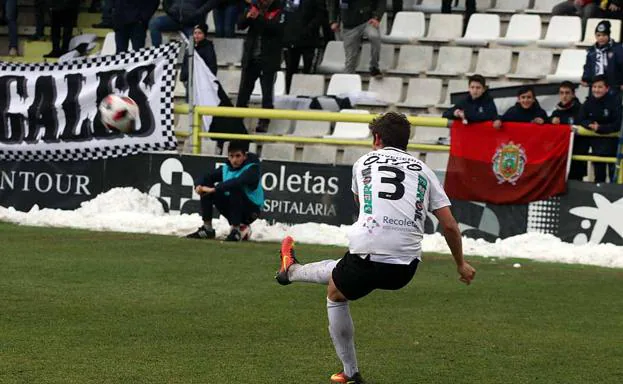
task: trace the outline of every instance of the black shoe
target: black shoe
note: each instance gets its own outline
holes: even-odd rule
[[[186,238],[201,239],[214,239],[215,237],[215,230],[212,228],[209,229],[204,226],[200,226],[198,230],[186,236]]]
[[[267,132],[270,121],[269,119],[260,119],[256,128],[256,132],[261,133],[265,133]]]
[[[101,23],[93,24],[92,27],[95,28],[110,29],[114,28],[113,27],[111,23],[103,22],[99,22]]]
[[[62,56],[63,54],[63,52],[59,50],[53,50],[49,53],[42,56],[45,58],[58,58]]]
[[[370,71],[370,75],[375,78],[379,79],[383,78],[383,74],[382,73],[378,68],[371,68]]]
[[[225,241],[237,242],[242,240],[242,236],[239,230],[235,228],[233,228],[229,234],[225,239]]]

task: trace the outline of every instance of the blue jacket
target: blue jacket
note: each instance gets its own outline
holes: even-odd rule
[[[622,119],[621,106],[621,100],[619,96],[608,94],[598,100],[591,95],[585,102],[580,111],[579,124],[587,129],[590,123],[597,122],[599,127],[596,133],[604,134],[616,132],[620,131]],[[594,154],[605,156],[615,156],[617,149],[617,138],[590,138]]]
[[[514,106],[508,109],[501,118],[502,121],[515,122],[522,122],[527,123],[531,122],[535,119],[540,117],[546,122],[548,121],[548,117],[546,112],[542,109],[537,100],[530,109],[524,109],[518,102]]]
[[[618,89],[623,83],[623,46],[611,39],[610,42],[603,47],[598,48],[596,44],[587,49],[587,54],[582,77],[582,80],[590,84],[592,82],[592,78],[597,75],[596,69],[599,50],[603,51],[604,57],[607,63],[604,73],[608,80],[611,89]]]
[[[261,181],[260,160],[256,154],[248,152],[246,161],[237,169],[233,168],[228,160],[223,166],[218,168],[213,172],[208,174],[201,179],[196,181],[196,185],[213,186],[218,183],[215,187],[216,191],[227,194],[231,190],[238,188],[242,189],[250,200],[256,205],[260,207],[263,205],[264,197]]]
[[[460,100],[457,104],[443,113],[443,117],[449,119],[457,119],[454,115],[455,110],[463,110],[466,118],[470,122],[475,122],[492,121],[499,118],[498,111],[493,99],[487,91],[480,97],[474,100],[469,94],[464,98]]]

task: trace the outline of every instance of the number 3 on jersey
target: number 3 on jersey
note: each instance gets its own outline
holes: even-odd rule
[[[399,200],[404,196],[405,192],[405,188],[402,182],[405,180],[405,173],[401,169],[389,166],[379,166],[378,171],[384,172],[388,172],[393,173],[394,177],[381,177],[380,181],[384,184],[391,184],[396,189],[392,192],[385,192],[381,191],[378,193],[378,197],[383,199],[392,200]]]

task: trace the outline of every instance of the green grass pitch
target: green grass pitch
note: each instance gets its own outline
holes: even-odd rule
[[[0,223],[0,383],[328,383],[329,375],[341,369],[328,336],[324,287],[308,284],[280,286],[272,279],[278,264],[278,244],[258,243],[227,244],[213,241],[194,241],[172,237],[24,227]],[[516,260],[469,258],[479,272],[473,286],[460,285],[450,256],[428,254],[410,285],[398,292],[378,291],[350,305],[356,328],[356,343],[361,371],[369,383],[623,383],[623,270],[522,261],[519,270],[511,266]],[[345,249],[298,244],[297,253],[302,262],[341,257]]]

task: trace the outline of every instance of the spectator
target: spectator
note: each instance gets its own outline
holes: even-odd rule
[[[610,85],[611,92],[619,92],[623,87],[623,47],[615,42],[610,36],[611,30],[611,23],[607,20],[602,20],[596,27],[595,33],[596,43],[587,50],[587,55],[581,82],[582,86],[588,86],[591,79],[598,75],[605,75]]]
[[[464,21],[464,33],[466,29],[470,18],[472,14],[476,13],[476,0],[466,0],[465,8]],[[452,7],[452,2],[455,1],[455,5],[457,2],[456,0],[442,0],[442,5],[441,12],[447,14],[451,13]]]
[[[17,4],[17,0],[2,0],[3,18],[6,22],[8,26],[9,40],[9,56],[18,56],[18,42],[17,19],[17,15],[18,9]]]
[[[113,2],[117,0],[101,0],[98,5],[100,6],[101,10],[102,17],[100,22],[92,25],[93,28],[102,28],[106,29],[109,28],[113,28]],[[93,2],[91,6],[93,9],[95,1]]]
[[[250,224],[258,218],[264,201],[264,194],[261,183],[260,161],[256,154],[247,152],[248,142],[231,141],[228,150],[228,158],[225,164],[206,176],[196,184],[195,190],[201,197],[201,213],[204,223],[197,231],[186,236],[187,238],[206,239],[215,239],[215,231],[212,226],[213,208],[215,205],[221,215],[227,219],[231,227],[230,233],[225,240],[230,241],[248,240],[251,234]]]
[[[162,42],[162,32],[168,32],[183,31],[187,37],[191,35],[194,25],[205,23],[207,13],[228,0],[170,0],[163,3],[164,10],[166,14],[152,19],[149,24],[149,30],[153,46],[159,46]]]
[[[294,73],[298,73],[299,63],[302,55],[303,58],[303,68],[302,72],[307,74],[311,73],[316,49],[321,45],[320,36],[320,28],[322,24],[324,15],[326,11],[325,0],[287,0],[284,10],[286,15],[285,20],[284,37],[286,72],[286,91],[289,93],[292,78]]]
[[[599,13],[599,6],[598,4],[599,0],[568,0],[560,3],[553,7],[552,12],[552,16],[580,16],[582,20],[582,30],[584,31],[588,19],[591,18],[598,17]]]
[[[563,81],[559,87],[559,102],[550,117],[551,124],[564,124],[573,125],[580,122],[579,116],[582,105],[575,95],[575,84],[568,81]],[[576,135],[574,136],[573,149],[573,155],[584,155],[588,154],[589,144],[590,146],[589,138],[585,136]],[[571,167],[569,175],[569,179],[576,180],[582,180],[586,173],[586,162],[580,161],[572,160]]]
[[[365,35],[369,41],[371,46],[370,71],[370,75],[377,78],[381,78],[382,74],[379,68],[379,62],[381,42],[379,26],[381,18],[385,10],[386,0],[329,0],[328,5],[329,17],[331,24],[331,29],[335,32],[340,31],[340,20],[342,25],[342,38],[344,42],[345,60],[345,68],[347,73],[355,73],[363,36]]]
[[[540,124],[544,124],[548,119],[547,114],[540,106],[536,98],[534,90],[531,86],[523,86],[518,91],[518,100],[516,104],[505,112],[501,119],[503,122],[519,122]]]
[[[259,77],[262,91],[262,108],[273,109],[273,102],[274,82],[276,74],[280,67],[285,16],[283,10],[283,6],[280,0],[257,0],[257,2],[249,5],[241,15],[239,19],[238,28],[242,30],[248,29],[243,48],[242,71],[236,106],[241,107],[247,107],[256,81]],[[269,124],[269,119],[260,119],[256,132],[266,132]]]
[[[207,23],[197,24],[193,29],[193,33],[194,49],[204,61],[212,73],[212,74],[216,76],[218,71],[216,55],[213,43],[207,39],[208,29]],[[188,58],[185,56],[180,76],[180,80],[185,83],[188,81]]]
[[[240,0],[226,0],[217,7],[213,9],[213,17],[215,25],[215,33],[218,38],[235,38],[235,28],[238,16]]]
[[[154,14],[159,4],[159,0],[114,0],[113,5],[113,21],[115,34],[116,52],[118,53],[128,51],[129,47],[129,43],[131,40],[133,50],[139,50],[145,46],[146,32],[149,21]]]
[[[72,37],[73,29],[76,26],[80,3],[80,0],[60,0],[55,2],[50,8],[51,14],[51,23],[52,51],[44,56],[46,58],[58,58],[68,51],[70,41]],[[61,29],[62,31],[62,42],[61,39]]]
[[[472,122],[494,121],[494,126],[499,127],[501,122],[500,122],[497,108],[492,98],[488,92],[485,78],[478,73],[469,77],[468,82],[468,90],[469,94],[463,99],[459,101],[456,105],[444,112],[443,117],[449,119],[460,119],[466,124]]]
[[[618,132],[621,128],[622,117],[620,97],[609,92],[608,79],[605,75],[598,75],[591,81],[591,93],[582,107],[580,112],[579,121],[582,126],[596,133],[603,134]],[[615,157],[617,153],[617,140],[613,138],[590,137],[589,139],[593,154],[597,156],[604,156]],[[610,177],[614,179],[614,164],[610,164],[606,167],[605,163],[594,163],[595,179],[597,183],[606,181],[606,169],[607,167]]]
[[[31,41],[39,41],[44,39],[45,17],[47,13],[49,16],[49,7],[46,0],[35,0],[34,4],[35,10],[35,32],[30,38]]]
[[[610,19],[614,19],[623,20],[623,0],[601,0],[600,5],[601,17]],[[621,41],[621,36],[614,36]]]

